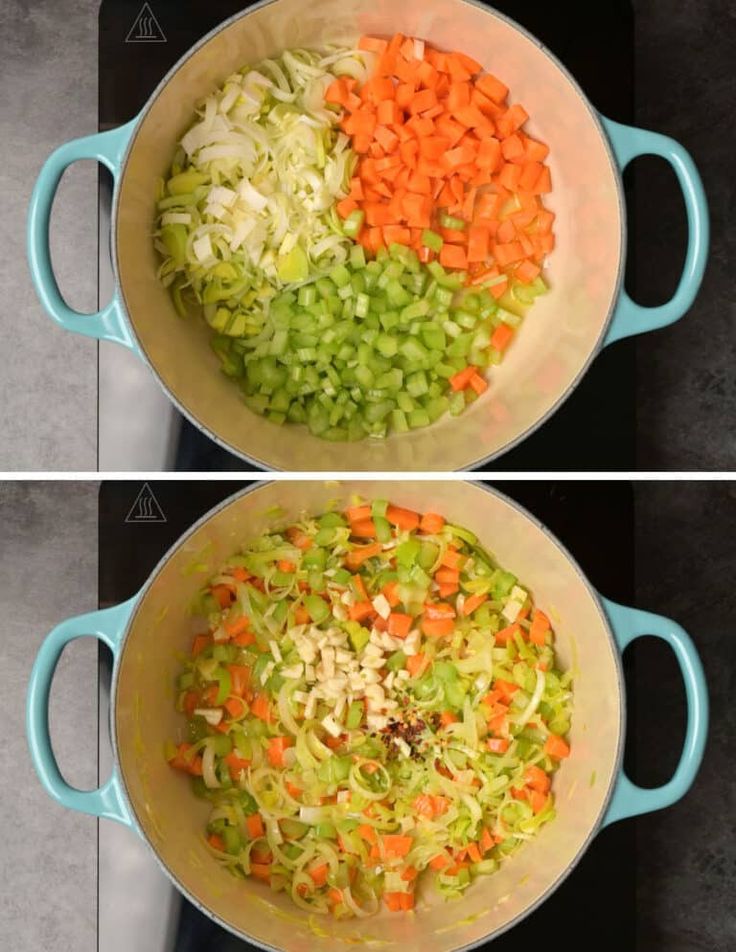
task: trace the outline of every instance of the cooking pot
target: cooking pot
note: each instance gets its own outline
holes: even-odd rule
[[[499,12],[469,0],[263,0],[222,24],[205,37],[170,70],[136,118],[118,129],[67,143],[51,155],[42,170],[31,199],[28,228],[28,252],[34,284],[47,311],[61,326],[90,336],[122,343],[145,361],[177,408],[205,433],[229,451],[267,468],[300,471],[443,471],[473,467],[494,458],[529,435],[566,400],[600,349],[616,340],[672,323],[688,311],[701,282],[708,249],[708,213],[700,176],[686,151],[671,138],[618,124],[599,115],[564,66],[529,33]],[[158,263],[152,240],[157,180],[166,176],[177,143],[193,116],[196,103],[243,65],[294,46],[312,47],[335,41],[353,45],[360,33],[389,35],[397,31],[418,35],[440,46],[469,53],[510,86],[512,99],[523,103],[530,115],[529,132],[548,143],[554,191],[545,199],[556,216],[557,246],[549,261],[550,294],[538,299],[502,366],[493,369],[490,390],[459,418],[446,417],[428,428],[393,435],[384,441],[365,440],[346,465],[345,446],[320,440],[301,425],[282,430],[244,407],[239,390],[219,371],[219,361],[206,343],[210,332],[203,320],[181,320],[156,276]],[[51,204],[62,173],[69,164],[83,158],[95,158],[113,173],[112,252],[115,286],[112,300],[94,316],[75,313],[62,299],[51,267],[48,235]],[[635,304],[622,288],[627,240],[621,171],[633,158],[643,154],[657,154],[671,163],[683,191],[689,230],[684,270],[677,290],[670,302],[650,309]]]
[[[600,828],[617,820],[666,807],[681,798],[691,785],[701,762],[707,729],[707,693],[701,664],[691,639],[679,625],[663,617],[615,604],[599,596],[565,548],[528,512],[493,489],[465,482],[363,482],[280,481],[244,490],[197,522],[162,559],[139,594],[121,605],[64,621],[45,638],[33,667],[27,701],[27,729],[33,762],[46,791],[62,805],[124,823],[145,839],[168,877],[187,898],[224,928],[264,948],[306,952],[331,952],[367,940],[387,949],[421,949],[430,952],[470,948],[505,931],[541,904],[572,870]],[[570,754],[554,778],[557,817],[491,876],[478,878],[459,902],[446,903],[431,889],[419,893],[416,915],[398,915],[385,911],[368,920],[337,921],[321,916],[317,925],[285,895],[273,893],[262,883],[234,878],[206,850],[203,833],[210,806],[192,794],[187,778],[170,768],[164,757],[164,741],[179,736],[184,720],[175,709],[173,685],[180,666],[177,654],[189,651],[193,624],[187,609],[197,591],[229,555],[273,525],[274,506],[282,509],[284,526],[301,513],[320,514],[335,498],[344,505],[353,493],[383,498],[410,509],[440,511],[452,522],[471,527],[504,567],[521,577],[553,621],[561,665],[575,672]],[[48,739],[48,703],[50,686],[61,651],[70,640],[94,634],[114,652],[110,729],[115,760],[112,775],[101,788],[86,793],[72,788],[62,778]],[[682,757],[671,781],[656,789],[639,789],[622,771],[625,712],[621,651],[641,634],[662,638],[676,653],[687,693],[687,723]]]

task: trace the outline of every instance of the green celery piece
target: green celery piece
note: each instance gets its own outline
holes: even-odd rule
[[[360,725],[363,718],[364,708],[362,702],[358,701],[353,701],[349,706],[345,722],[345,726],[349,729],[357,729]]]
[[[309,613],[309,616],[316,625],[319,625],[329,617],[330,611],[329,605],[317,595],[307,595],[304,599],[304,606]]]
[[[231,693],[232,688],[232,684],[230,672],[226,669],[217,669],[215,672],[215,678],[218,682],[218,692],[215,700],[216,705],[223,705]]]
[[[396,549],[396,560],[398,565],[403,567],[410,568],[415,564],[421,548],[421,544],[416,538],[410,538],[398,545]]]
[[[508,595],[513,587],[517,583],[517,578],[512,573],[499,569],[495,572],[494,581],[494,598],[499,599]]]
[[[288,817],[281,820],[279,824],[282,832],[287,839],[300,839],[306,835],[309,830],[309,826],[297,820]]]
[[[400,650],[393,653],[388,659],[386,663],[386,669],[389,671],[397,671],[405,667],[407,657],[403,651]]]

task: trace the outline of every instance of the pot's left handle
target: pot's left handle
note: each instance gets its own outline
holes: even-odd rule
[[[135,597],[119,605],[69,619],[61,623],[47,635],[34,662],[27,695],[26,728],[31,757],[40,780],[49,795],[63,806],[93,815],[116,820],[128,826],[133,825],[116,771],[99,789],[88,791],[77,790],[64,780],[53,752],[49,733],[48,712],[50,689],[56,667],[64,646],[71,641],[84,636],[95,636],[106,644],[116,657],[122,637],[136,601]]]
[[[117,184],[126,148],[137,123],[136,119],[116,129],[70,141],[54,151],[44,163],[33,190],[28,213],[27,234],[27,251],[32,280],[42,304],[52,319],[64,328],[90,337],[118,342],[135,350],[135,344],[117,290],[108,304],[95,314],[79,313],[68,306],[62,297],[52,266],[49,242],[49,231],[52,206],[62,174],[73,163],[82,159],[95,159],[109,169]]]
[[[636,638],[651,635],[664,640],[674,651],[683,679],[686,695],[687,716],[685,736],[681,757],[673,777],[665,784],[656,788],[642,788],[634,784],[621,769],[603,824],[607,825],[617,820],[655,811],[670,806],[683,797],[693,783],[702,762],[708,727],[708,695],[703,668],[696,648],[687,632],[675,622],[663,616],[631,608],[603,599],[604,608],[621,652]]]
[[[661,134],[621,124],[601,117],[613,149],[617,163],[621,171],[634,159],[643,155],[656,155],[665,159],[674,171],[683,194],[688,228],[686,256],[680,281],[673,297],[660,306],[646,307],[633,302],[623,287],[603,346],[623,338],[661,328],[679,320],[690,308],[702,282],[709,246],[709,216],[706,196],[698,170],[686,149],[674,139]]]

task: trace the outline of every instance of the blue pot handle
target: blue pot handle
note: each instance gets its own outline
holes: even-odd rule
[[[664,327],[680,319],[690,308],[702,282],[709,247],[709,217],[706,196],[699,173],[690,155],[678,142],[664,135],[623,125],[601,116],[602,123],[612,145],[615,157],[621,171],[635,158],[646,154],[657,155],[667,160],[673,168],[681,187],[686,209],[688,228],[688,240],[683,272],[675,294],[669,302],[655,307],[643,307],[632,301],[623,287],[603,346],[626,337]]]
[[[603,606],[621,652],[635,639],[649,634],[665,641],[675,653],[682,675],[686,691],[687,721],[683,749],[679,763],[671,780],[661,787],[650,789],[641,788],[632,783],[622,769],[602,825],[607,825],[617,820],[655,811],[672,805],[684,796],[691,786],[697,774],[703,757],[708,725],[708,694],[702,665],[696,649],[689,635],[675,622],[663,616],[634,609],[603,599]]]
[[[28,212],[27,235],[27,252],[32,280],[42,304],[52,319],[64,328],[90,337],[123,343],[132,349],[136,349],[117,288],[109,304],[94,314],[79,313],[68,306],[61,295],[52,266],[49,243],[49,227],[52,206],[61,177],[66,168],[79,159],[95,159],[110,170],[117,184],[124,154],[138,120],[134,120],[114,130],[70,141],[53,152],[42,167],[33,191]]]
[[[69,619],[61,623],[48,634],[41,646],[33,666],[27,695],[26,728],[31,757],[37,773],[48,794],[62,806],[100,817],[116,820],[128,826],[134,826],[116,771],[100,788],[90,791],[80,791],[70,786],[62,776],[51,746],[48,723],[48,710],[50,689],[55,670],[64,646],[72,640],[89,635],[97,637],[111,649],[116,659],[121,641],[136,600],[137,596],[119,605]]]

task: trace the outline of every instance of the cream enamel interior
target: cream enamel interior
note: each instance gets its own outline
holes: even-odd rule
[[[234,452],[274,468],[295,471],[395,470],[442,471],[465,468],[503,450],[539,424],[573,387],[599,345],[617,293],[623,251],[619,177],[592,110],[570,78],[536,42],[505,19],[467,0],[370,0],[275,0],[249,9],[197,48],[161,87],[137,129],[123,173],[115,211],[116,266],[128,315],[143,352],[168,393],[190,418]],[[346,464],[345,446],[316,439],[303,426],[280,429],[243,407],[238,389],[219,372],[219,362],[207,345],[208,331],[201,320],[181,321],[156,277],[157,262],[151,240],[157,178],[166,174],[178,140],[191,121],[195,104],[240,66],[294,46],[317,46],[330,42],[354,43],[359,33],[392,34],[397,30],[469,53],[512,88],[512,100],[522,102],[532,117],[528,129],[548,143],[554,190],[546,203],[556,214],[557,247],[546,271],[553,290],[536,304],[502,367],[493,370],[490,391],[459,419],[446,418],[431,427],[379,441],[364,441]]]
[[[469,946],[500,932],[542,900],[581,854],[601,817],[618,767],[623,704],[618,658],[596,597],[569,557],[529,516],[496,493],[468,483],[345,482],[336,483],[279,481],[233,498],[184,538],[156,571],[130,623],[115,678],[113,733],[124,785],[140,828],[170,875],[191,898],[228,928],[261,945],[298,952],[330,952],[358,941],[377,948],[410,948],[437,952]],[[189,651],[192,628],[186,607],[199,587],[229,554],[273,523],[272,506],[282,507],[285,521],[303,512],[320,513],[335,499],[343,503],[355,492],[419,510],[434,509],[458,524],[473,528],[502,564],[530,586],[536,600],[553,618],[562,665],[576,668],[571,754],[554,780],[558,817],[492,876],[479,879],[458,903],[442,903],[430,889],[421,894],[417,915],[380,914],[368,920],[339,923],[318,917],[323,934],[311,932],[305,915],[285,897],[274,894],[257,882],[238,880],[219,868],[201,842],[208,807],[192,795],[187,779],[169,768],[162,753],[166,739],[183,738],[184,720],[174,709],[174,679],[179,666],[174,653]]]

